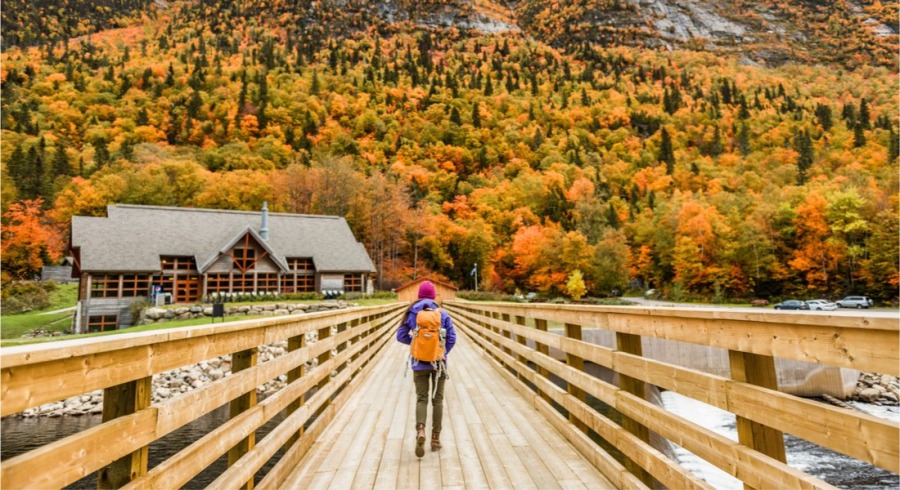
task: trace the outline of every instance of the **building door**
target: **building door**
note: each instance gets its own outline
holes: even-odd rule
[[[174,303],[190,303],[199,300],[201,289],[201,283],[200,276],[194,275],[180,275],[175,277],[174,292]]]

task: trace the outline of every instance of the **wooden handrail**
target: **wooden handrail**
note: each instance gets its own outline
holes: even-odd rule
[[[3,415],[13,414],[31,407],[100,389],[110,393],[110,389],[149,379],[152,375],[224,355],[255,350],[260,345],[289,340],[289,353],[264,363],[247,362],[244,369],[178,397],[148,406],[114,406],[118,409],[104,423],[7,460],[0,465],[0,479],[11,488],[60,488],[131,454],[142,455],[125,464],[138,465],[132,473],[117,471],[110,481],[100,481],[101,486],[171,488],[180,487],[284,409],[293,409],[273,432],[257,444],[247,444],[229,460],[229,485],[241,480],[251,487],[254,473],[282,447],[290,447],[288,453],[296,464],[317,434],[347,397],[333,396],[366,372],[360,369],[381,351],[408,305],[398,304],[247,321],[217,326],[190,327],[1,349],[2,389],[0,396]],[[148,444],[225,404],[233,401],[280,376],[289,374],[289,385],[259,403],[243,404],[227,422],[148,472],[145,454]],[[316,330],[322,338],[309,346],[298,339]],[[298,437],[310,417],[322,410],[312,427],[320,427]],[[278,485],[285,472],[267,474],[268,483]],[[317,367],[305,371],[304,365],[317,358]],[[316,394],[306,399],[307,393],[318,387]],[[339,333],[330,335],[333,326]]]
[[[621,414],[624,421],[661,435],[745,482],[749,488],[788,487],[830,488],[829,484],[788,466],[772,454],[784,446],[758,447],[752,441],[756,431],[785,432],[897,473],[900,469],[900,425],[858,412],[814,402],[754,384],[754,377],[730,379],[644,357],[636,347],[643,336],[694,343],[770,359],[776,355],[830,366],[872,369],[885,367],[881,372],[897,374],[899,329],[895,319],[837,316],[746,313],[723,310],[691,310],[494,303],[450,301],[444,305],[456,321],[489,356],[504,366],[500,371],[543,412],[564,420],[545,400],[552,400],[582,424],[618,448],[630,462],[638,463],[643,471],[670,488],[703,487],[686,472],[650,447],[635,427],[622,427],[571,394],[572,386],[596,398]],[[734,442],[646,401],[637,385],[645,383],[670,390],[728,411],[747,421],[748,439]],[[610,369],[627,382],[622,389],[550,356],[545,346],[559,350],[564,357],[582,359]],[[568,337],[564,332],[578,332],[569,325],[610,330],[626,337],[617,350]],[[570,386],[569,393],[549,381],[549,372]],[[559,334],[545,332],[547,321],[566,328]],[[621,472],[614,466],[606,475],[615,482]],[[522,340],[530,340],[536,347],[528,347]]]

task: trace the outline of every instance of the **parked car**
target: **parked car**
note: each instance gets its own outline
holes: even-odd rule
[[[777,310],[809,310],[810,306],[804,301],[800,300],[785,300],[785,301],[775,304],[774,307]]]
[[[841,308],[868,308],[873,306],[874,302],[872,299],[866,296],[848,296],[840,300],[835,303]]]
[[[806,302],[810,310],[819,311],[830,311],[835,310],[839,307],[835,303],[822,299],[816,299],[812,300],[807,300]]]

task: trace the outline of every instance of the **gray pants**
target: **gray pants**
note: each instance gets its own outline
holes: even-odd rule
[[[432,432],[440,432],[442,427],[442,407],[444,388],[446,378],[445,374],[437,379],[437,372],[433,370],[423,370],[421,371],[413,371],[414,375],[413,379],[416,391],[416,425],[426,425],[427,415],[427,408],[428,402],[434,389],[432,383],[437,383],[432,402],[433,406],[433,415]]]

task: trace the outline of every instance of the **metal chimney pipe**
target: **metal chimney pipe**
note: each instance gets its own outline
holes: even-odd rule
[[[260,237],[264,240],[268,240],[269,233],[268,224],[268,214],[267,201],[264,201],[263,203],[261,219]]]

